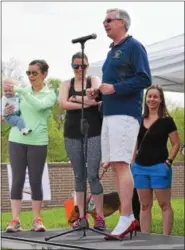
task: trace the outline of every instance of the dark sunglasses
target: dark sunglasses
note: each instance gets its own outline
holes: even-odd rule
[[[26,71],[26,75],[29,76],[31,75],[36,76],[39,74],[37,71]]]
[[[110,23],[115,20],[123,20],[119,18],[114,18],[110,19],[112,18],[108,18],[104,20],[103,23],[103,24],[108,23]]]
[[[85,69],[89,66],[85,64],[81,65],[76,64],[72,64],[72,68],[76,70],[77,68],[78,70],[80,66],[82,68],[80,69]]]

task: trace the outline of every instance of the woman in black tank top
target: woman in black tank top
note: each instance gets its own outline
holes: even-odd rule
[[[79,227],[81,218],[83,217],[84,198],[84,193],[83,174],[84,172],[83,155],[82,147],[83,143],[83,135],[81,132],[81,120],[82,98],[82,67],[84,68],[84,117],[87,121],[89,126],[88,131],[87,161],[87,176],[91,192],[96,209],[97,215],[94,223],[94,227],[100,230],[105,230],[105,225],[103,211],[103,189],[98,177],[101,158],[101,143],[100,138],[102,122],[102,117],[99,111],[99,103],[94,100],[90,100],[86,95],[86,88],[99,88],[101,83],[99,77],[87,77],[88,59],[85,54],[84,63],[82,66],[82,55],[80,52],[72,56],[72,68],[73,68],[75,77],[67,81],[60,87],[59,100],[60,107],[66,111],[64,126],[64,131],[65,147],[74,171],[75,180],[76,202],[79,209],[80,217],[73,225],[73,227]]]

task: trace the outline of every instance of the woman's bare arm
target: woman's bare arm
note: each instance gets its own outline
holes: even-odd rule
[[[133,164],[135,160],[137,152],[138,143],[137,140],[135,146],[134,151],[132,157],[131,164]]]
[[[65,110],[70,110],[81,109],[82,107],[83,106],[79,103],[77,103],[69,101],[69,92],[70,86],[70,82],[69,80],[65,82],[60,85],[59,96],[58,98],[59,104],[60,107]],[[85,104],[84,107],[85,108],[89,107],[90,106]]]
[[[173,131],[175,132],[171,132],[169,135],[170,142],[172,147],[170,153],[169,152],[169,157],[167,158],[174,160],[179,150],[180,146],[180,141],[179,136],[177,131]]]
[[[101,84],[100,78],[96,76],[92,76],[91,79],[91,88],[96,89],[98,89]],[[97,102],[93,99],[91,99],[86,96],[84,96],[84,104],[86,104],[90,106],[94,106],[99,104],[101,102]],[[75,98],[76,102],[81,103],[82,103],[82,96],[76,96]]]

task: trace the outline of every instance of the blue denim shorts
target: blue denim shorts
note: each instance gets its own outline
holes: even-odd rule
[[[131,166],[131,170],[133,175],[134,181],[134,187],[139,189],[141,188],[145,188],[160,189],[171,188],[172,178],[172,168],[165,163],[161,163],[150,166],[145,166],[135,163],[134,162]]]

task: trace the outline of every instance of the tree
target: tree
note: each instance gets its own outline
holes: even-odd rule
[[[9,162],[8,153],[8,137],[10,129],[10,127],[4,122],[2,122],[1,127],[1,162]]]
[[[48,152],[47,161],[50,162],[64,162],[68,161],[68,158],[65,150],[64,143],[64,139],[62,131],[57,128],[57,123],[53,117],[54,115],[52,114],[49,120],[49,139]]]
[[[18,61],[14,58],[10,58],[8,61],[2,62],[2,79],[7,78],[12,78],[19,81],[23,80],[23,72],[20,65],[20,62]]]
[[[53,117],[55,119],[57,128],[60,130],[62,130],[63,126],[63,119],[65,111],[60,108],[59,105],[58,100],[57,100],[57,101],[55,105],[54,105],[52,109]],[[54,89],[57,96],[57,99],[58,99],[59,90],[59,89],[61,82],[59,79],[50,79],[52,78],[48,79],[46,83],[48,86],[49,87]]]
[[[48,86],[49,87],[54,89],[57,94],[58,94],[59,88],[61,83],[62,82],[58,79],[49,78],[46,82],[46,83]]]
[[[173,106],[172,111],[171,109],[170,114],[173,118],[177,127],[179,136],[180,138],[181,145],[184,144],[184,108],[177,107]],[[176,158],[177,161],[182,161],[184,160],[184,156],[179,152]]]

